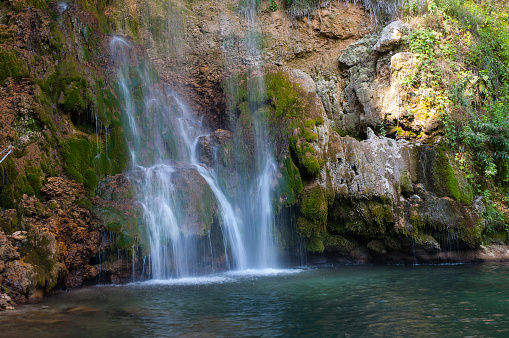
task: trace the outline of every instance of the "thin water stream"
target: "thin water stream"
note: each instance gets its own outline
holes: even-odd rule
[[[142,282],[120,286],[114,285],[85,288],[48,297],[43,303],[19,307],[13,311],[0,314],[1,337],[100,337],[249,336],[365,337],[373,336],[408,337],[507,337],[509,333],[509,265],[505,263],[493,264],[426,266],[349,266],[306,268],[289,270],[251,270],[201,277]]]

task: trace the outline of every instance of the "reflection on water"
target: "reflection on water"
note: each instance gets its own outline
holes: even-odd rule
[[[242,335],[271,336],[465,336],[500,337],[509,336],[509,264],[484,264],[480,265],[435,266],[349,266],[287,270],[259,270],[177,280],[144,282],[120,286],[103,286],[87,288],[50,297],[43,303],[21,307],[13,311],[0,313],[1,337],[38,336],[73,336],[77,337],[104,336],[238,336]]]

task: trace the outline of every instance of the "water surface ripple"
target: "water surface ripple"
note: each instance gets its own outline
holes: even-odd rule
[[[509,263],[494,264],[439,266],[348,266],[278,270],[273,269],[241,271],[202,277],[189,277],[171,280],[156,280],[119,286],[115,285],[91,287],[51,296],[42,303],[20,307],[13,311],[0,313],[1,337],[45,336],[60,337],[97,337],[242,336],[311,336],[344,337],[375,336],[505,337],[509,336]]]

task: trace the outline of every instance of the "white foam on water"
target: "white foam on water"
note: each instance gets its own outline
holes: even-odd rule
[[[235,270],[229,271],[225,273],[226,275],[240,277],[255,277],[259,276],[261,277],[265,276],[288,275],[300,273],[305,270],[299,269],[281,269],[267,268],[265,269],[257,269]]]
[[[201,276],[199,277],[187,277],[171,279],[153,279],[141,282],[130,283],[127,285],[134,285],[138,286],[143,285],[149,286],[156,285],[198,285],[221,284],[235,281],[234,279],[223,276]]]

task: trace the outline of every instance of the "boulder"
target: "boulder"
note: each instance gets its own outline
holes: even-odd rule
[[[376,36],[371,36],[365,37],[347,46],[343,52],[338,59],[340,67],[345,68],[349,68],[354,66],[366,59],[370,52],[373,44],[376,40]]]
[[[404,27],[405,27],[401,21],[394,21],[385,27],[382,31],[380,37],[372,49],[378,52],[385,52],[389,50],[400,41],[403,35],[403,31]]]

